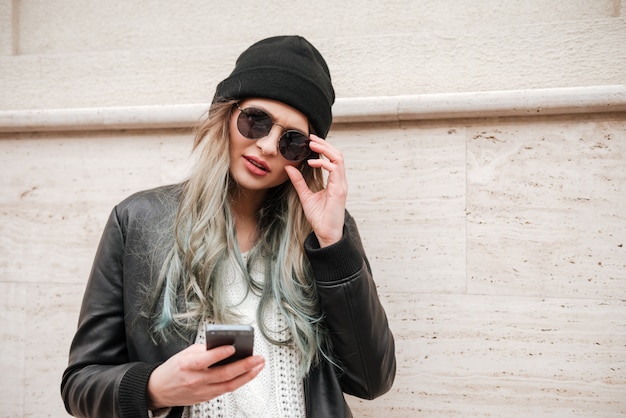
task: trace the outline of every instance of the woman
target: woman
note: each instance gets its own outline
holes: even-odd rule
[[[371,400],[389,390],[395,377],[394,343],[353,218],[345,211],[347,184],[342,153],[323,139],[331,126],[334,92],[326,63],[317,50],[301,36],[280,36],[259,41],[241,54],[231,75],[218,85],[207,119],[199,127],[193,147],[199,157],[187,182],[137,193],[115,207],[104,230],[84,297],[78,327],[60,389],[68,412],[77,416],[92,417],[351,417],[343,392]],[[232,345],[206,350],[204,328],[209,323],[251,324],[257,330],[253,355],[226,365],[214,365],[234,354]]]

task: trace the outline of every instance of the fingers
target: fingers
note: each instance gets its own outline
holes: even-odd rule
[[[230,346],[223,346],[209,350],[202,344],[194,344],[175,355],[155,369],[151,375],[148,384],[148,399],[150,407],[154,409],[176,405],[188,405],[208,400],[234,390],[254,379],[264,367],[265,361],[261,356],[253,356],[222,366],[208,367],[234,354],[234,348]]]
[[[311,142],[308,144],[311,150],[326,158],[330,164],[335,165],[343,165],[343,157],[342,153],[331,144],[325,140],[317,136],[312,134],[310,136]],[[309,162],[324,161],[320,158],[318,159],[309,160]]]
[[[214,367],[210,370],[214,372],[207,375],[208,378],[207,385],[213,385],[218,390],[220,394],[233,391],[254,379],[262,370],[265,366],[265,362],[263,358],[259,356],[252,356],[227,365]]]
[[[307,197],[311,192],[301,172],[296,167],[290,166],[285,166],[285,170],[287,173],[293,185],[301,200]],[[306,162],[302,163],[306,165]]]
[[[235,347],[231,345],[220,346],[207,350],[205,344],[193,344],[182,352],[188,353],[189,362],[186,366],[182,364],[181,368],[186,368],[193,370],[202,371],[227,358],[235,354]],[[259,356],[251,356],[248,358],[263,359]],[[258,363],[258,361],[254,361],[254,363]]]
[[[319,158],[306,160],[303,164],[307,164],[314,168],[322,168],[329,172],[327,187],[331,195],[340,197],[347,194],[347,182],[343,155],[340,151],[325,140],[311,133],[309,146],[312,151],[320,155]],[[308,187],[301,173],[296,167],[286,165],[285,169],[301,200],[303,202],[314,194]]]
[[[320,158],[307,160],[307,163],[312,167],[325,169],[329,174],[329,182],[336,184],[342,184],[346,182],[344,158],[342,153],[328,142],[314,135],[311,135],[311,141],[309,145],[312,150],[320,155]]]
[[[231,345],[220,346],[207,351],[205,344],[193,344],[181,352],[186,354],[183,360],[187,359],[189,363],[180,365],[182,369],[187,368],[191,370],[203,370],[222,360],[223,360],[231,356],[235,353],[235,347]]]
[[[225,365],[213,366],[218,362],[231,356],[235,353],[235,349],[232,345],[220,346],[206,351],[204,344],[194,344],[188,349],[191,353],[196,354],[193,369],[203,373],[206,384],[219,383],[233,380],[239,376],[243,375],[258,367],[263,368],[264,360],[262,356],[251,356]],[[205,373],[208,368],[209,372]]]
[[[318,239],[320,246],[324,247],[335,243],[342,238],[348,187],[343,154],[333,146],[324,140],[311,134],[310,149],[319,154],[319,158],[308,160],[304,163],[314,168],[322,168],[328,172],[325,187],[321,190],[314,192],[309,188],[301,172],[295,167],[286,165],[285,169],[299,197],[305,215]]]
[[[234,381],[243,376],[251,373],[255,376],[263,369],[265,362],[264,358],[260,356],[252,356],[239,360],[229,364],[211,367],[209,369],[209,373],[205,373],[205,384],[216,384]]]
[[[231,356],[234,355],[236,350],[234,346],[229,345],[217,347],[207,351],[207,360],[211,361],[206,367],[210,367],[214,364]]]

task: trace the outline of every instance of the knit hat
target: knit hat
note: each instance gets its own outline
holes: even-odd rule
[[[335,98],[329,70],[324,59],[316,48],[301,36],[278,36],[262,40],[252,45],[240,55],[232,73],[217,86],[213,102],[256,97],[277,100],[302,112],[308,119],[315,133],[321,137],[325,137],[329,130],[332,122],[331,108]]]

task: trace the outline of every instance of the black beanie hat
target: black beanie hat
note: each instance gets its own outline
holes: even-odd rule
[[[298,110],[304,114],[318,136],[325,137],[329,130],[332,122],[331,108],[335,98],[329,70],[324,59],[316,48],[301,36],[278,36],[262,40],[252,45],[240,55],[232,73],[217,86],[213,102],[256,97],[277,100]]]

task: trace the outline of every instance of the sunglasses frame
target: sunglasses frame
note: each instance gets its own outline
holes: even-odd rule
[[[236,122],[239,133],[248,140],[258,140],[266,137],[270,134],[272,126],[276,125],[280,126],[283,130],[278,143],[278,148],[282,156],[287,160],[293,162],[301,162],[306,160],[313,154],[312,150],[308,147],[310,140],[308,135],[298,130],[292,129],[286,129],[281,125],[275,122],[271,116],[264,110],[252,106],[250,107],[242,108],[238,103],[233,104],[240,112]],[[265,135],[257,138],[251,138],[242,131],[239,125],[241,117],[242,118],[250,117],[248,111],[253,110],[266,116],[272,123]],[[298,134],[305,138],[305,143],[307,147],[308,151],[304,157],[295,159],[290,158],[286,155],[289,150],[289,146],[294,142],[288,137],[294,134]]]

